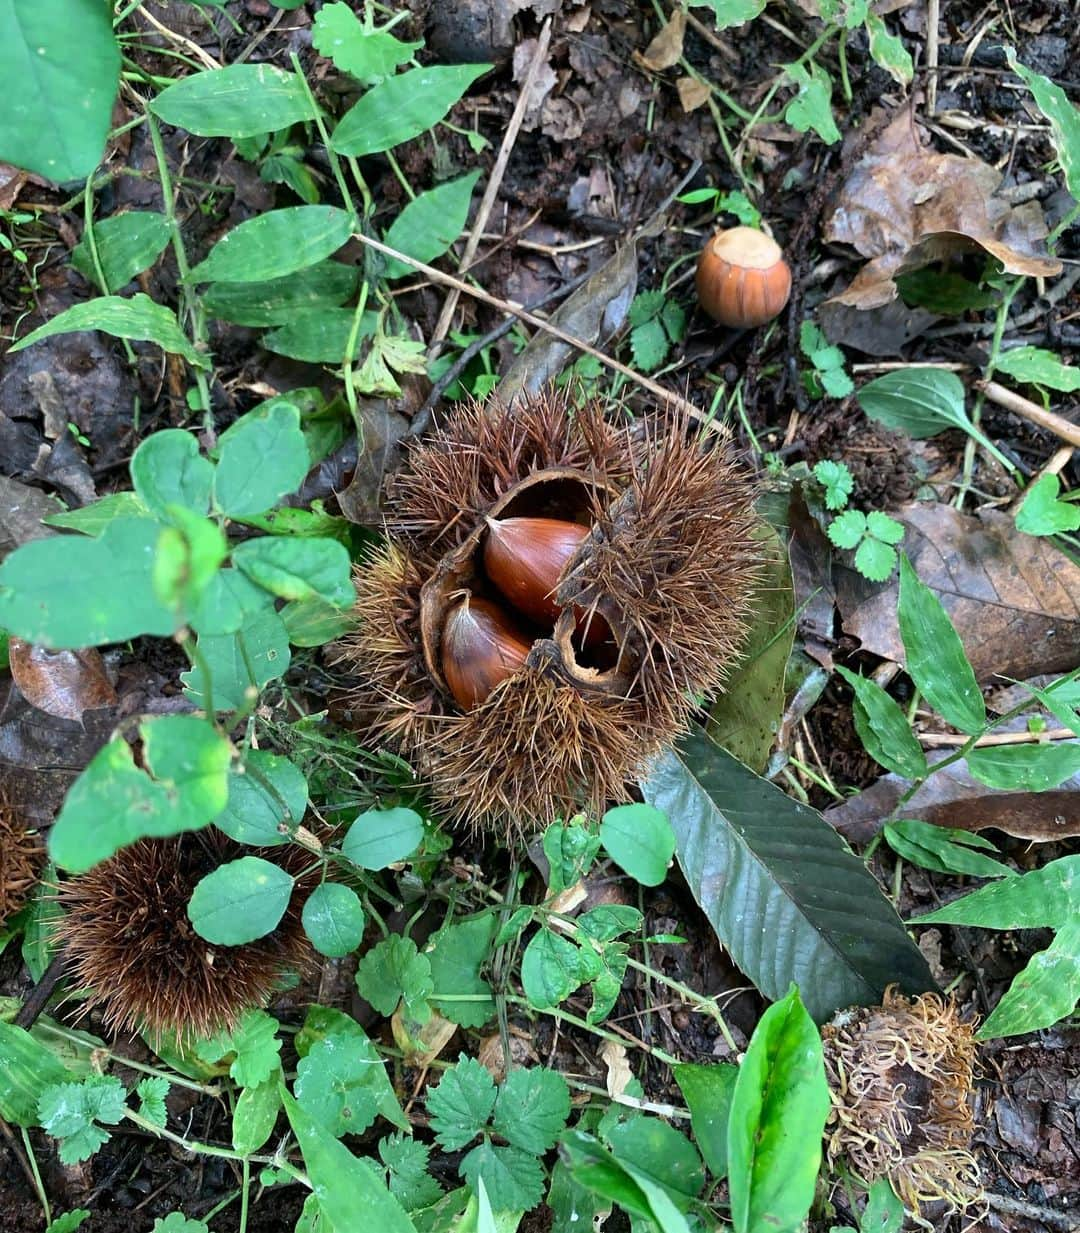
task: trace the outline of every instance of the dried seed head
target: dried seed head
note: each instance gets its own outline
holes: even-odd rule
[[[358,627],[342,642],[339,657],[354,675],[353,712],[368,741],[389,740],[431,780],[434,797],[453,817],[515,833],[585,807],[601,810],[611,800],[623,800],[652,757],[685,728],[700,693],[717,688],[737,659],[760,559],[752,480],[736,465],[725,437],[705,436],[687,421],[675,422],[663,436],[640,420],[633,432],[608,425],[596,403],[574,409],[565,394],[549,393],[514,407],[473,404],[453,412],[444,428],[411,453],[408,468],[391,482],[387,520],[392,542],[356,573]],[[489,551],[492,520],[534,528],[546,519],[589,528],[560,563],[555,609],[533,614],[526,662],[473,710],[457,705],[443,662],[447,625],[463,592],[482,600],[513,599]]]
[[[953,1003],[929,992],[910,1000],[889,989],[881,1007],[843,1012],[821,1031],[833,1106],[826,1132],[829,1160],[843,1157],[869,1182],[886,1175],[905,1204],[916,1213],[926,1203],[945,1202],[954,1211],[980,1204],[983,1195],[978,1164],[971,1151],[973,1116],[971,1106],[975,1052],[974,1027],[961,1021]]]
[[[115,856],[61,886],[58,899],[65,912],[54,934],[64,949],[73,985],[90,990],[90,1005],[101,1007],[106,1024],[115,1030],[144,1031],[153,1036],[172,1032],[183,1038],[198,1038],[235,1023],[245,1010],[268,1003],[285,972],[303,967],[311,957],[300,919],[304,888],[296,888],[284,918],[272,933],[249,944],[233,947],[210,944],[195,933],[187,914],[187,904],[198,881],[226,861],[254,851],[296,874],[310,862],[296,845],[262,850],[242,849],[213,828],[172,839],[144,839],[123,848]]]
[[[37,883],[45,861],[44,846],[39,835],[28,828],[19,813],[4,797],[0,794],[0,926],[16,914],[28,901]]]

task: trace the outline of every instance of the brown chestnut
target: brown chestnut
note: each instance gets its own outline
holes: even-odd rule
[[[484,548],[484,566],[490,580],[518,610],[538,624],[551,625],[558,618],[559,608],[555,601],[555,592],[563,571],[589,532],[588,528],[572,522],[547,518],[520,517],[501,520],[487,518],[488,532]]]
[[[731,229],[718,231],[707,243],[699,258],[696,274],[696,285],[699,302],[706,313],[723,325],[734,328],[747,328],[763,325],[777,316],[787,303],[791,288],[791,273],[778,244],[762,231],[746,226],[739,226]]]
[[[449,611],[444,625],[442,637],[441,664],[445,681],[462,710],[470,710],[484,702],[496,686],[523,666],[533,644],[498,605],[482,598],[469,595]]]

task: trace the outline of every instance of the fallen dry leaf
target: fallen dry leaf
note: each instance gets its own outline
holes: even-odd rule
[[[999,260],[1007,272],[1036,277],[1060,274],[1062,264],[1047,255],[1044,244],[1047,228],[1040,204],[1033,201],[1014,206],[994,196],[1003,181],[1002,173],[978,159],[938,153],[929,147],[910,110],[905,108],[889,123],[851,173],[825,229],[826,240],[849,244],[870,260],[847,289],[826,303],[868,309],[883,306],[898,297],[893,276],[923,267],[957,253],[980,248]]]
[[[1052,791],[1041,792],[1000,791],[990,788],[971,777],[964,759],[933,773],[903,807],[903,817],[974,832],[992,828],[1031,842],[1050,842],[1080,835],[1080,776],[1071,778]],[[857,795],[825,811],[824,817],[851,842],[864,843],[877,833],[911,783],[891,772]],[[928,755],[931,765],[945,756],[947,751]]]
[[[634,53],[633,59],[647,69],[654,71],[661,71],[676,65],[682,56],[686,25],[686,13],[680,9],[675,9],[669,21],[650,42],[644,53]]]
[[[919,577],[937,593],[959,634],[980,682],[997,675],[1023,680],[1041,673],[1065,673],[1080,664],[1080,569],[1046,540],[1018,533],[1008,515],[988,510],[978,518],[962,514],[947,504],[912,503],[896,515],[908,530],[903,545]],[[837,600],[844,631],[872,653],[902,664],[905,656],[896,617],[898,586],[896,577],[882,587],[867,582],[850,569],[836,570]]]
[[[689,76],[683,76],[676,81],[676,87],[683,110],[688,113],[693,111],[706,103],[711,93],[710,88],[707,84]]]
[[[607,1073],[605,1085],[608,1095],[613,1099],[623,1094],[634,1076],[627,1059],[627,1050],[622,1044],[608,1040],[601,1046],[600,1055],[605,1064]]]
[[[85,711],[114,705],[118,698],[107,677],[100,653],[94,648],[55,651],[12,637],[9,642],[10,669],[15,683],[23,697],[35,708],[61,718],[80,721]]]
[[[559,78],[546,58],[538,67],[530,86],[522,128],[529,132],[539,125],[542,105],[557,83]],[[520,85],[527,77],[538,47],[538,37],[521,41],[515,48],[513,54],[513,80]]]

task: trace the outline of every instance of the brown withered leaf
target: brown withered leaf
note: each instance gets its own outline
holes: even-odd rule
[[[662,71],[675,65],[682,56],[686,25],[686,13],[680,9],[675,9],[669,21],[650,42],[644,53],[634,53],[633,59],[647,69],[654,71]]]
[[[10,670],[19,692],[35,708],[60,718],[80,721],[85,711],[114,705],[118,698],[107,677],[100,653],[94,648],[55,651],[12,637],[9,643]]]
[[[679,77],[675,84],[683,111],[689,113],[704,105],[710,97],[711,91],[710,87],[697,79],[689,76]]]
[[[397,406],[385,399],[367,398],[359,400],[355,417],[359,450],[354,472],[347,486],[336,494],[342,515],[350,521],[363,525],[382,526],[381,504],[384,483],[388,475],[400,466],[403,455],[403,441],[410,423]],[[411,401],[412,387],[406,389],[406,397]]]
[[[903,816],[942,826],[977,832],[990,827],[1032,842],[1050,842],[1080,835],[1080,775],[1067,780],[1056,789],[1044,792],[1004,791],[992,789],[972,778],[963,759],[932,774],[903,807]],[[910,786],[910,782],[891,772],[857,795],[824,812],[825,819],[850,842],[863,843],[873,837],[898,804],[901,794]],[[930,765],[947,755],[948,750],[928,755]]]
[[[888,124],[850,174],[826,227],[826,240],[849,244],[869,260],[847,289],[826,303],[869,309],[889,304],[898,294],[893,277],[963,252],[981,249],[999,260],[1007,272],[1035,277],[1059,275],[1063,266],[1045,252],[1047,228],[1040,204],[1033,201],[1014,206],[994,196],[1002,181],[1002,173],[979,159],[939,153],[931,148],[908,107]]]
[[[919,577],[937,593],[959,634],[979,681],[986,681],[996,674],[1022,680],[1043,673],[1064,673],[1080,664],[1080,569],[1046,540],[1018,533],[1008,515],[988,510],[978,517],[961,514],[949,505],[914,503],[902,508],[897,516],[907,529],[903,545]],[[904,652],[896,617],[898,583],[895,577],[883,587],[868,583],[852,570],[836,570],[837,600],[845,633],[859,640],[865,650],[903,664]]]

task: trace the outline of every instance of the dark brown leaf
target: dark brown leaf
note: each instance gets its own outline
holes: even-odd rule
[[[80,721],[85,711],[113,705],[117,700],[115,692],[107,677],[100,653],[95,648],[55,651],[12,637],[9,643],[10,669],[16,685],[25,699],[38,709],[61,718]]]

